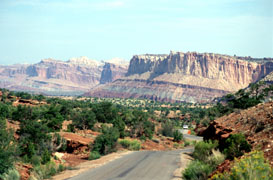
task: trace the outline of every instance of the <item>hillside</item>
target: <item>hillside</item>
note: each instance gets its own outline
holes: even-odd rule
[[[222,96],[228,93],[233,92],[246,87],[251,83],[259,80],[268,74],[273,71],[273,60],[268,58],[261,59],[257,59],[249,57],[241,57],[231,56],[209,53],[203,53],[189,52],[185,53],[181,52],[172,52],[168,55],[155,55],[149,54],[133,56],[130,62],[129,68],[126,76],[106,85],[97,87],[90,92],[85,94],[86,96],[104,97],[147,98],[155,100],[167,101],[207,102],[212,100],[213,98]]]
[[[225,141],[231,134],[242,133],[246,136],[246,138],[253,148],[261,148],[264,152],[265,156],[269,161],[272,167],[273,165],[273,148],[272,150],[273,142],[273,102],[259,104],[256,106],[243,110],[236,112],[230,114],[219,118],[211,122],[207,129],[206,129],[198,134],[204,136],[204,139],[213,139],[219,141],[220,148],[225,145]]]

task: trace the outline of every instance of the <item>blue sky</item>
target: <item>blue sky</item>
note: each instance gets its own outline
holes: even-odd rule
[[[105,0],[0,0],[0,64],[29,63],[35,63],[45,58],[50,58],[66,60],[72,57],[87,56],[92,59],[103,60],[119,57],[129,60],[134,54],[154,53],[165,54],[172,50],[185,52],[189,51],[221,53],[225,54],[258,57],[273,57],[273,0]]]

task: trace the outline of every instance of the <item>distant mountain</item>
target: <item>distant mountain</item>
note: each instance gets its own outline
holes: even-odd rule
[[[123,73],[118,73],[115,71],[127,71],[128,65],[124,64],[118,65],[119,61],[114,64],[96,61],[97,60],[92,60],[86,57],[80,57],[78,58],[72,58],[67,61],[62,61],[51,59],[45,59],[36,64],[29,64],[6,66],[0,66],[0,87],[7,88],[11,90],[22,91],[41,92],[50,95],[79,95],[89,90],[99,84],[101,80],[101,75],[104,68],[105,64],[110,64],[110,69],[113,73],[104,78],[106,82],[110,82],[118,77],[124,76],[125,72]]]
[[[100,84],[104,84],[111,83],[111,82],[116,80],[117,79],[124,77],[128,69],[128,64],[127,66],[123,64],[113,64],[108,62],[107,61],[103,67],[103,68],[100,79]]]
[[[208,102],[215,98],[237,90],[248,86],[250,82],[255,82],[266,76],[268,74],[273,71],[273,59],[267,58],[262,58],[240,57],[209,53],[203,53],[189,52],[185,53],[181,52],[172,52],[168,55],[166,54],[158,55],[150,54],[140,55],[136,55],[131,59],[128,71],[125,76],[105,85],[100,85],[84,95],[99,97],[114,97],[137,98],[146,98],[163,101]]]

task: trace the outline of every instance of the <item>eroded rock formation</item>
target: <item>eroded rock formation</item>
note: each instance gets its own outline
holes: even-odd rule
[[[78,58],[73,58],[67,61],[60,61],[52,59],[45,59],[36,64],[24,65],[0,66],[0,87],[7,88],[12,90],[21,91],[25,91],[42,92],[51,95],[80,95],[85,92],[92,88],[100,83],[103,69],[104,63],[89,59],[86,57],[82,57]],[[123,76],[127,70],[128,66],[124,65],[106,63],[108,64],[111,71],[111,76],[103,76],[105,81],[110,82],[115,79]]]
[[[197,134],[202,136],[206,139],[218,140],[220,148],[225,147],[225,140],[232,134],[243,133],[250,144],[255,148],[259,148],[264,151],[265,156],[269,161],[272,167],[273,165],[273,148],[272,150],[273,142],[273,102],[267,102],[269,103],[260,104],[254,107],[244,110],[239,111],[241,112],[235,112],[226,116],[221,117],[215,120],[210,123],[209,127],[202,131]]]
[[[186,53],[178,52],[172,52],[168,55],[152,55],[150,54],[133,56],[130,62],[129,68],[126,77],[117,80],[107,85],[101,86],[86,94],[87,95],[102,97],[127,97],[148,98],[156,100],[169,101],[207,102],[215,98],[236,90],[247,87],[249,83],[257,81],[273,71],[273,59],[254,59],[250,57],[241,57],[231,56],[209,53],[202,53],[190,52]]]
[[[126,65],[115,64],[106,62],[103,68],[100,79],[100,84],[106,84],[111,82],[122,77],[124,77],[126,72],[127,72],[128,66]]]

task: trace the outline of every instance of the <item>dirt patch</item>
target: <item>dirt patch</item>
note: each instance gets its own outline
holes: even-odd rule
[[[60,159],[65,160],[65,166],[72,167],[74,167],[80,164],[88,161],[88,154],[76,154],[64,153],[63,157]]]
[[[7,119],[6,123],[7,125],[7,129],[12,129],[14,134],[15,135],[13,135],[15,139],[19,139],[19,134],[18,136],[17,132],[20,128],[20,122],[16,121],[8,121]]]
[[[141,144],[141,150],[148,150],[159,151],[170,150],[179,149],[181,148],[183,143],[182,141],[178,143],[173,142],[173,138],[165,137],[153,136],[155,137],[151,140],[147,139],[146,141]],[[174,144],[176,144],[176,148],[175,146]]]
[[[28,180],[30,176],[31,170],[33,168],[32,165],[28,164],[26,164],[18,163],[17,165],[16,163],[16,168],[18,171],[20,175],[20,180]]]
[[[87,161],[86,159],[79,163],[82,163],[77,165],[76,165],[74,169],[72,170],[67,170],[51,178],[54,180],[62,180],[70,178],[82,173],[93,168],[95,168],[103,165],[107,163],[123,156],[132,152],[128,151],[124,151],[122,152],[118,152],[114,153],[104,156],[99,159],[90,161]],[[70,156],[71,160],[70,158],[71,162],[73,160],[72,156]],[[77,161],[76,158],[75,161]]]
[[[62,132],[60,132],[60,134],[67,142],[67,149],[66,149],[68,153],[81,153],[87,151],[89,148],[90,144],[94,142],[94,138],[88,137],[84,137],[74,133]]]

